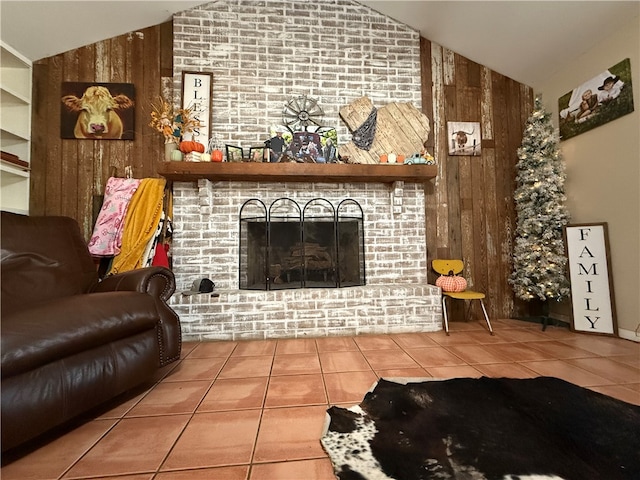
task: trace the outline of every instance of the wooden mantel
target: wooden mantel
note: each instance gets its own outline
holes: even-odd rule
[[[329,183],[337,182],[342,183],[355,183],[364,182],[391,183],[397,181],[403,181],[415,183],[423,183],[437,176],[437,166],[420,164],[416,165],[392,164],[341,164],[287,163],[223,162],[159,162],[157,173],[168,180],[189,182],[204,178],[213,181],[288,182]]]

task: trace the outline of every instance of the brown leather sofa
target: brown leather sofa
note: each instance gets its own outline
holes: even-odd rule
[[[178,359],[181,351],[181,336],[179,318],[166,302],[175,290],[175,280],[172,272],[164,267],[152,267],[125,272],[99,281],[96,267],[75,220],[67,217],[31,217],[2,212],[1,217],[1,430],[2,452],[15,447],[153,378],[160,368]]]

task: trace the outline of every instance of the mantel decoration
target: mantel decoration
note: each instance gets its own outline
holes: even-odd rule
[[[276,126],[271,128],[270,137],[266,142],[262,154],[256,146],[250,149],[250,161],[316,163],[334,163],[338,161],[337,152],[338,139],[336,130],[333,126],[325,125],[323,120],[324,112],[316,99],[301,95],[290,99],[284,106],[282,114],[283,126]]]
[[[291,99],[284,105],[282,114],[283,116],[283,123],[291,132],[302,131],[307,131],[309,127],[320,127],[324,126],[323,121],[324,112],[317,100],[306,96],[305,94]]]
[[[509,281],[517,297],[526,301],[537,299],[543,301],[543,308],[548,309],[550,300],[560,301],[568,297],[570,291],[566,271],[567,260],[563,239],[563,228],[569,220],[569,214],[565,202],[564,184],[566,175],[564,165],[558,145],[558,139],[551,121],[551,114],[545,111],[541,98],[537,96],[534,102],[534,110],[527,121],[521,146],[517,152],[518,156],[515,197],[517,219],[513,257],[513,268]],[[545,313],[543,319],[545,326],[549,315]]]
[[[341,108],[339,114],[352,133],[353,141],[340,146],[338,150],[339,156],[348,163],[379,164],[381,156],[393,154],[396,158],[401,155],[407,158],[424,151],[425,143],[428,139],[430,131],[429,118],[409,102],[395,102],[376,108],[368,97],[364,96]]]
[[[200,124],[198,120],[193,117],[191,108],[182,108],[175,110],[161,95],[157,104],[151,103],[152,110],[150,115],[151,119],[149,126],[153,128],[164,136],[165,144],[165,161],[178,160],[182,160],[182,155],[179,149],[179,144],[184,135],[193,132]]]
[[[182,72],[182,109],[190,112],[193,119],[199,123],[191,130],[192,140],[196,141],[208,147],[211,136],[211,122],[210,124],[212,97],[212,78],[213,74],[209,72]]]
[[[209,142],[207,150],[206,148],[206,153],[202,155],[201,161],[205,161],[222,162],[224,158],[221,145],[221,135],[218,133],[212,133]]]

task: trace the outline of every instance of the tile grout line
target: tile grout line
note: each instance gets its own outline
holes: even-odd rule
[[[278,344],[278,340],[277,339],[273,350],[267,383],[264,393],[260,410],[258,424],[252,445],[247,472],[246,478],[250,480],[253,469],[257,444],[261,429],[266,407],[266,403],[272,376]]]
[[[57,478],[60,480],[64,478],[81,460],[103,440],[125,419],[126,415],[130,412],[148,396],[177,366],[177,365],[170,369],[149,387],[139,399],[116,418],[112,426],[110,427],[93,442],[65,469],[61,473]],[[91,421],[99,420],[99,416],[95,418],[91,418]]]
[[[229,354],[227,355],[223,364],[210,383],[206,391],[198,402],[189,416],[189,418],[177,436],[172,445],[168,450],[153,473],[153,478],[160,474],[163,466],[173,451],[196,414],[198,409],[213,386],[224,368],[227,364],[233,353],[237,347],[237,341],[236,344]],[[189,352],[181,362],[189,357],[189,356],[197,347]],[[220,358],[218,357],[204,357],[207,358]]]

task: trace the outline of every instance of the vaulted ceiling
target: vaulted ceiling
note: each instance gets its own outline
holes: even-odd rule
[[[568,62],[587,51],[612,34],[621,26],[634,19],[640,25],[640,1],[441,1],[361,0],[362,3],[419,31],[422,36],[491,69],[535,88],[541,84]],[[32,60],[37,60],[128,32],[165,22],[170,19],[172,14],[208,2],[180,0],[166,1],[26,1],[0,0],[0,38]],[[594,65],[594,73],[603,67]]]

